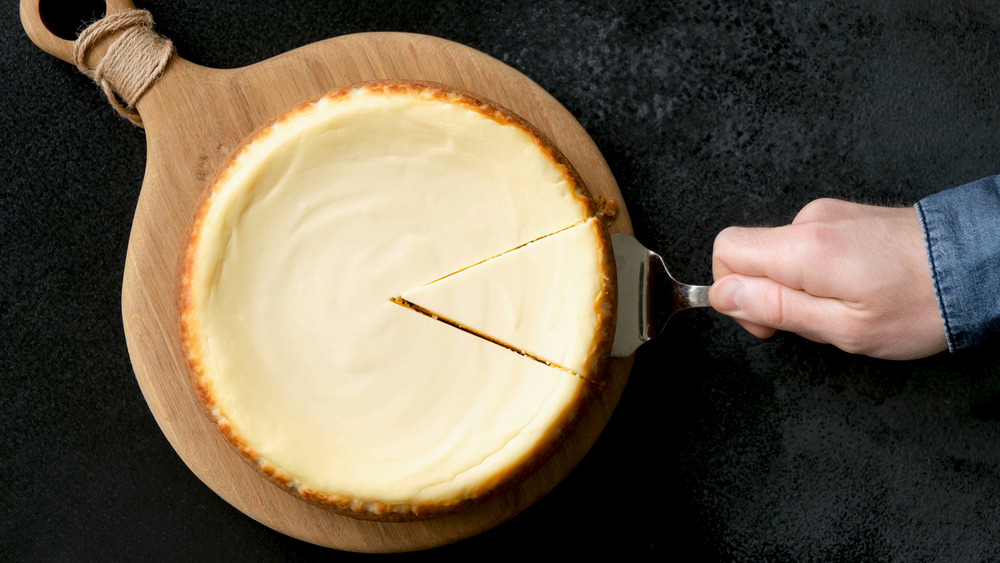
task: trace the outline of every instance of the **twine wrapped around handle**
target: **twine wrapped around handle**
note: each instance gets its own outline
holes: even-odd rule
[[[100,85],[111,104],[118,113],[139,127],[143,127],[141,118],[134,106],[142,96],[161,76],[174,51],[172,42],[153,31],[153,18],[147,10],[131,9],[109,15],[87,27],[79,36],[74,44],[73,62],[80,70]],[[86,58],[91,48],[107,36],[117,32],[122,32],[109,47],[105,55],[93,69],[86,65]]]

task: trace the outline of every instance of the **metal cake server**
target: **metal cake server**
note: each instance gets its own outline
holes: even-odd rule
[[[611,353],[611,357],[627,357],[634,353],[639,346],[662,332],[670,318],[678,311],[694,307],[710,307],[708,292],[711,286],[695,286],[683,284],[672,278],[660,256],[646,248],[631,235],[617,233],[611,235],[616,264],[618,284],[618,303],[616,331]]]

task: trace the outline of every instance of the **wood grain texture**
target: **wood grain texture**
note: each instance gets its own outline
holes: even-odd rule
[[[178,264],[192,216],[208,181],[233,150],[253,130],[296,105],[356,82],[390,79],[438,83],[469,92],[513,111],[535,126],[567,156],[593,195],[617,201],[618,214],[610,224],[611,232],[632,232],[621,194],[599,150],[571,114],[534,82],[510,67],[471,48],[437,38],[401,33],[369,33],[339,37],[315,43],[248,67],[226,70],[202,67],[175,56],[160,79],[137,104],[147,132],[146,171],[132,227],[122,289],[122,315],[129,353],[141,390],[159,426],[180,457],[202,481],[239,510],[275,530],[312,543],[351,551],[390,552],[423,549],[460,540],[495,526],[522,511],[555,486],[580,461],[605,426],[623,390],[633,359],[613,360],[611,381],[552,459],[520,485],[484,503],[447,517],[401,524],[355,520],[306,503],[282,491],[247,464],[204,413],[190,382],[180,342],[177,296]],[[25,21],[33,41],[58,58],[66,58],[66,43],[46,40],[46,31]],[[27,6],[37,8],[37,0],[28,0],[22,3],[22,20]]]

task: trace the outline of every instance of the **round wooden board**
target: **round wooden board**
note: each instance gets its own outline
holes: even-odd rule
[[[353,83],[383,79],[412,80],[439,83],[470,92],[514,111],[531,123],[564,152],[593,194],[618,201],[618,214],[610,225],[613,232],[632,232],[619,189],[598,148],[567,110],[535,83],[512,68],[476,50],[438,38],[399,33],[372,33],[339,37],[303,47],[251,66],[232,70],[208,69],[175,56],[162,77],[138,104],[148,139],[147,167],[131,233],[122,292],[123,321],[129,351],[139,385],[159,426],[182,459],[203,482],[243,513],[280,532],[316,544],[352,551],[389,552],[422,549],[457,541],[493,527],[528,507],[552,488],[579,462],[606,424],[620,396],[631,366],[631,359],[613,361],[610,383],[573,433],[545,466],[516,488],[474,508],[446,517],[409,523],[384,523],[356,520],[313,506],[284,492],[253,469],[224,438],[207,416],[193,393],[179,341],[177,295],[177,266],[193,212],[209,179],[234,148],[257,127],[298,104]]]

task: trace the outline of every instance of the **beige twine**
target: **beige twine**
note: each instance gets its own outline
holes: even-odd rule
[[[139,127],[143,127],[142,121],[134,106],[142,96],[162,74],[174,51],[172,42],[154,32],[152,15],[146,10],[131,9],[112,14],[92,24],[81,33],[74,44],[73,61],[82,72],[96,81],[102,88],[112,106],[123,116]],[[109,35],[121,31],[120,35],[109,47],[105,55],[95,68],[86,67],[86,58],[91,48]]]

